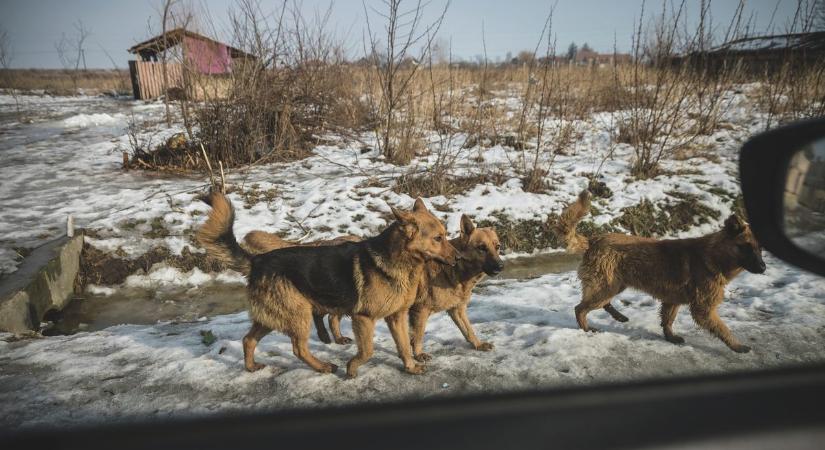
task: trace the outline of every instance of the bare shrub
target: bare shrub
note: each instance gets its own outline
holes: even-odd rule
[[[766,114],[765,129],[795,120],[825,115],[825,61],[821,57],[817,59],[803,56],[787,48],[781,55],[779,67],[767,66],[758,76],[759,85],[756,91],[756,103]],[[808,33],[816,29],[825,30],[825,0],[800,0],[794,15],[785,31],[788,35],[786,42],[792,45],[794,33]]]
[[[245,50],[249,57],[234,58],[231,72],[219,75],[202,76],[180,55],[176,55],[186,74],[184,91],[200,100],[196,103],[185,97],[179,100],[181,115],[191,142],[181,150],[187,154],[171,161],[186,161],[186,168],[208,169],[207,161],[229,168],[258,163],[291,160],[305,157],[316,134],[337,127],[356,127],[369,118],[360,97],[364,83],[354,84],[341,81],[360,77],[356,70],[345,65],[342,41],[328,30],[329,10],[308,21],[303,17],[297,4],[285,4],[273,15],[264,14],[256,0],[241,1],[228,15],[234,47]],[[178,27],[193,23],[191,12],[173,10],[168,13],[171,26]]]
[[[635,154],[631,169],[632,174],[640,178],[648,178],[658,175],[661,160],[690,145],[701,135],[709,134],[717,126],[719,118],[730,104],[723,99],[724,92],[729,89],[734,78],[732,66],[710,70],[708,65],[691,60],[674,64],[674,55],[689,55],[697,51],[702,56],[709,39],[703,24],[710,19],[708,9],[704,7],[700,10],[700,24],[696,30],[688,32],[685,16],[685,2],[681,1],[669,12],[665,4],[651,30],[645,31],[641,18],[634,33],[632,63],[630,71],[617,71],[618,90],[629,92],[623,99],[626,116],[619,127],[617,139],[632,146]],[[737,35],[742,11],[741,4],[731,21],[726,36]],[[643,4],[641,17],[645,17]]]
[[[402,0],[384,0],[385,11],[371,10],[386,21],[384,35],[380,37],[372,29],[366,5],[364,11],[367,22],[367,35],[365,45],[366,58],[373,69],[370,74],[379,88],[378,95],[371,97],[374,114],[380,118],[380,122],[376,128],[376,136],[379,149],[386,158],[394,163],[407,164],[415,154],[417,146],[407,127],[415,124],[415,110],[409,109],[419,92],[412,92],[411,82],[418,72],[421,64],[427,57],[449,6],[448,1],[439,16],[430,24],[423,24],[424,5],[419,1],[410,10],[401,10]],[[423,43],[421,50],[415,55],[414,47]]]
[[[80,19],[74,25],[74,32],[69,35],[63,33],[60,40],[55,43],[55,48],[63,68],[69,72],[75,91],[78,89],[78,80],[81,65],[83,66],[83,70],[86,71],[85,47],[86,41],[91,34],[91,30],[88,29]]]

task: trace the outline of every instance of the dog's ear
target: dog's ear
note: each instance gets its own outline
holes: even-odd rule
[[[402,223],[408,223],[412,221],[412,215],[410,212],[406,211],[390,206],[391,211],[396,219],[397,220]]]
[[[394,207],[390,206],[391,211],[400,225],[400,229],[407,239],[412,239],[418,230],[418,226],[412,213],[407,211],[401,210]]]
[[[465,214],[462,214],[460,224],[460,231],[463,236],[469,237],[475,229],[475,225],[470,217]]]
[[[741,233],[746,229],[747,225],[738,215],[732,214],[729,218],[725,220],[724,224],[724,228],[728,235],[733,236],[737,236]]]
[[[427,212],[428,210],[426,206],[420,197],[417,197],[415,201],[412,211],[415,212]]]

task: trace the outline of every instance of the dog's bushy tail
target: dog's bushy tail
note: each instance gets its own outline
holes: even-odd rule
[[[576,232],[576,228],[581,219],[590,212],[591,195],[589,191],[585,188],[579,195],[576,201],[567,206],[562,212],[556,225],[556,233],[563,241],[568,252],[573,253],[583,253],[589,246],[588,238]]]
[[[234,209],[228,198],[223,194],[216,192],[211,192],[202,200],[212,207],[207,220],[198,231],[196,235],[197,240],[206,250],[208,255],[224,263],[230,268],[245,275],[249,275],[251,255],[239,245],[233,233],[234,215]]]

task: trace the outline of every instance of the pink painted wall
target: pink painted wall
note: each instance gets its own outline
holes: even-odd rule
[[[206,74],[218,74],[230,72],[232,60],[227,46],[220,44],[216,44],[196,39],[186,36],[184,40],[186,62],[197,71]]]

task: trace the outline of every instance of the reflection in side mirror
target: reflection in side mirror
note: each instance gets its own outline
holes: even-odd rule
[[[815,256],[821,257],[825,256],[825,137],[804,146],[795,153],[791,159],[787,171],[783,204],[784,216],[784,229],[787,236],[793,243],[801,249]]]

